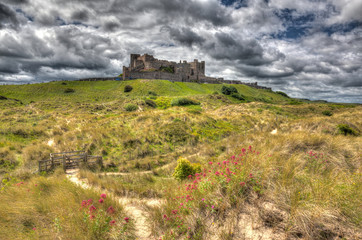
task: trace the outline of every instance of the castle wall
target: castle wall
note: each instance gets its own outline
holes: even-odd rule
[[[183,61],[182,63],[171,62],[166,60],[159,60],[155,58],[151,55],[145,54],[141,56],[138,54],[131,54],[130,58],[131,62],[129,67],[123,67],[123,80],[136,79],[160,79],[173,81],[186,82],[193,82],[215,84],[243,84],[252,87],[260,89],[266,89],[271,90],[271,88],[260,86],[256,83],[244,83],[237,80],[225,80],[222,78],[217,78],[209,77],[205,76],[205,61],[198,62],[197,58],[192,62]],[[159,71],[161,67],[173,67],[174,73],[165,72]],[[143,71],[145,70],[149,70],[154,69],[157,71]]]

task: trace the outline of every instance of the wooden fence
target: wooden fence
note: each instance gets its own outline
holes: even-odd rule
[[[48,160],[42,160],[38,162],[39,166],[38,171],[39,169],[39,172],[45,171],[47,172],[54,169],[54,168],[58,166],[62,166],[64,170],[77,168],[79,167],[81,163],[83,163],[89,166],[98,164],[98,165],[102,166],[102,158],[101,156],[97,156],[89,155],[84,151],[73,151],[71,152],[51,153],[50,155],[50,159]]]

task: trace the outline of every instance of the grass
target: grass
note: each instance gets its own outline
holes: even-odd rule
[[[123,218],[127,216],[122,207],[114,200],[110,198],[106,198],[102,204],[97,202],[100,198],[99,193],[89,190],[83,190],[71,183],[62,175],[58,176],[46,177],[33,177],[29,180],[25,181],[17,181],[13,179],[1,190],[0,224],[1,238],[4,239],[115,239],[132,239],[133,233],[133,222],[123,225]],[[93,199],[93,203],[86,206],[82,207],[82,201]],[[92,205],[96,206],[97,209],[90,214],[88,208]],[[112,206],[115,213],[106,213],[107,209]],[[112,227],[111,221],[115,219],[115,223]],[[89,218],[94,215],[94,219]]]
[[[234,85],[245,100],[241,101],[233,97],[221,94],[222,85],[187,83],[176,83],[160,80],[132,80],[134,81],[68,82],[66,86],[59,82],[14,86],[0,86],[0,95],[9,98],[0,101],[0,172],[2,191],[0,196],[1,230],[6,239],[53,239],[59,237],[66,239],[90,239],[91,226],[81,221],[81,212],[75,211],[85,198],[99,198],[99,193],[81,189],[71,184],[58,172],[42,177],[35,175],[38,160],[48,158],[50,152],[74,150],[84,150],[91,154],[103,156],[105,168],[101,172],[81,171],[81,176],[88,179],[90,184],[112,191],[118,196],[144,199],[161,199],[162,206],[143,206],[148,215],[153,235],[165,239],[207,239],[215,236],[220,239],[240,239],[267,234],[271,238],[329,239],[340,236],[346,239],[353,239],[361,236],[361,176],[361,147],[362,114],[360,105],[297,101],[279,94],[242,85]],[[185,158],[192,163],[200,164],[203,174],[179,182],[172,177],[178,158]],[[191,99],[200,105],[172,106],[171,103],[185,98]],[[49,189],[47,196],[33,185],[41,183]],[[103,175],[107,170],[124,172],[121,176]],[[137,111],[129,112],[124,108],[130,105],[138,106]],[[133,86],[132,92],[123,92],[126,85]],[[55,231],[59,220],[62,224],[62,232]],[[70,226],[81,224],[82,228],[70,230]],[[126,216],[124,210],[119,206],[120,217]],[[27,184],[19,187],[12,185],[21,181]],[[74,93],[63,93],[67,88],[74,89]],[[195,185],[193,191],[187,190],[188,185]],[[227,168],[234,173],[227,178]],[[28,195],[28,190],[37,194]],[[131,223],[129,233],[133,235]],[[322,114],[329,111],[334,114]],[[351,128],[354,134],[349,134]]]

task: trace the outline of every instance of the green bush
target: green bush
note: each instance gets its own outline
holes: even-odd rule
[[[158,107],[162,109],[165,109],[171,106],[171,99],[169,97],[165,97],[161,96],[163,97],[157,97],[159,98],[155,99],[155,101]]]
[[[323,115],[328,116],[332,116],[333,114],[331,111],[327,110],[326,110],[322,112]]]
[[[278,91],[274,92],[285,97],[290,98],[287,94],[281,91]]]
[[[198,172],[201,172],[201,168],[200,164],[191,164],[188,160],[183,158],[179,158],[177,161],[177,165],[174,171],[173,176],[178,180],[182,180],[186,179],[189,175],[193,175]]]
[[[173,73],[174,73],[174,71],[173,67],[167,66],[169,67],[166,67],[162,66],[161,68],[160,66],[160,71],[164,72]]]
[[[231,86],[229,86],[223,85],[222,89],[221,90],[224,95],[230,95],[234,93],[238,93],[238,91],[235,87]]]
[[[153,100],[147,99],[146,98],[145,103],[149,106],[155,108],[157,107],[157,105]]]
[[[134,111],[138,109],[138,106],[134,104],[127,104],[124,108],[125,110],[129,112]]]
[[[245,97],[242,95],[238,93],[234,93],[230,96],[232,97],[242,101],[245,100]]]
[[[172,100],[171,105],[174,106],[178,106],[195,105],[199,105],[200,103],[188,98],[182,97],[184,98],[177,98]]]
[[[352,128],[348,125],[346,124],[339,124],[337,127],[339,133],[345,135],[345,136],[350,135],[356,136],[358,135],[357,131]]]
[[[289,104],[292,105],[297,105],[304,104],[302,102],[294,99],[293,99],[289,101]]]
[[[157,93],[153,92],[154,91],[149,91],[148,94],[153,96],[157,96]]]
[[[129,85],[126,85],[124,88],[124,92],[131,92],[133,89],[133,87]]]
[[[75,90],[71,88],[68,88],[64,90],[64,93],[74,93],[75,91]]]

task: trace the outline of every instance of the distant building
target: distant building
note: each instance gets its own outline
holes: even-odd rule
[[[183,61],[178,63],[170,61],[164,60],[160,60],[155,58],[151,55],[145,54],[141,56],[140,54],[131,54],[130,59],[130,67],[123,67],[123,80],[140,78],[145,79],[162,79],[174,81],[191,82],[209,82],[218,83],[218,81],[223,79],[212,78],[205,76],[205,61],[200,62],[196,59],[192,62]]]
[[[142,55],[138,54],[130,54],[130,63],[129,67],[123,66],[123,80],[140,79],[161,79],[173,81],[184,82],[211,83],[216,84],[220,83],[233,84],[242,84],[250,86],[255,88],[266,89],[272,89],[266,87],[258,86],[257,82],[253,83],[247,83],[236,80],[225,80],[222,78],[216,78],[205,76],[205,61],[200,62],[196,59],[192,62],[183,61],[178,63],[170,61],[164,60],[160,60],[155,58],[151,55],[147,54]]]

